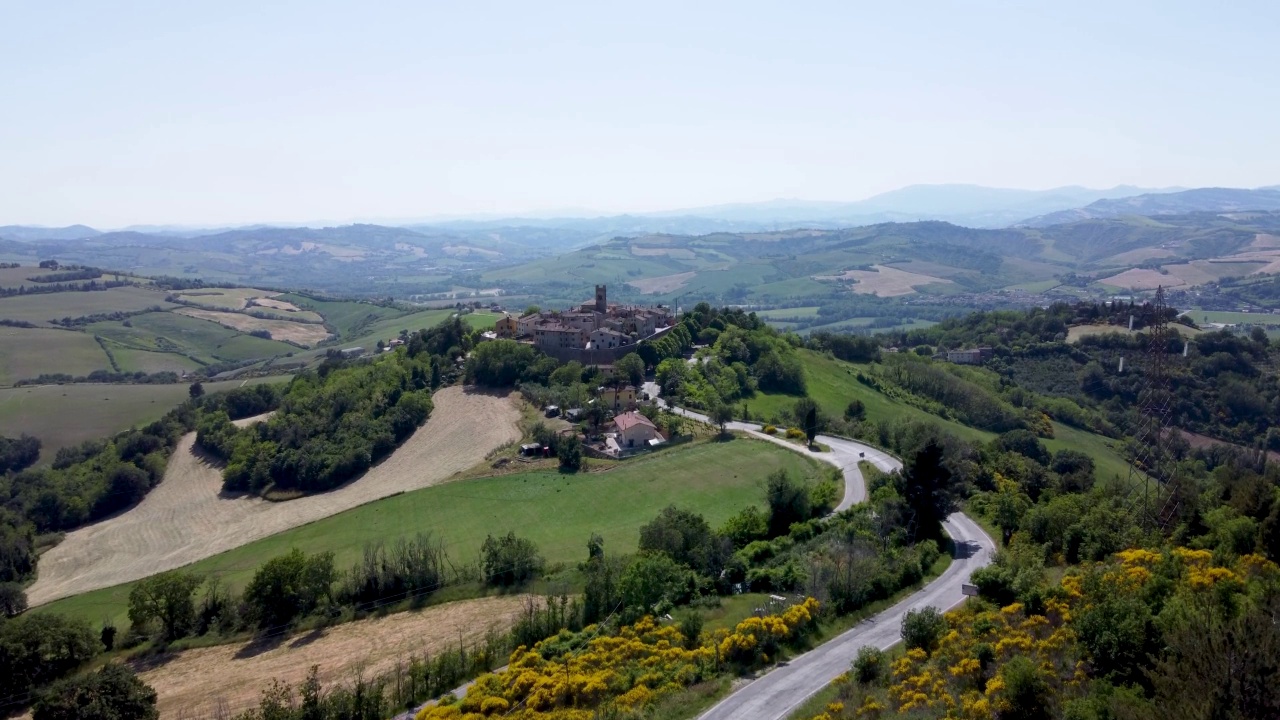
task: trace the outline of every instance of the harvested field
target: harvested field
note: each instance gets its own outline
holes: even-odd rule
[[[320,324],[294,322],[287,320],[263,319],[240,313],[197,309],[193,308],[181,308],[173,312],[191,317],[211,321],[238,331],[248,333],[260,330],[265,330],[271,333],[271,339],[290,342],[309,347],[328,338],[330,333]]]
[[[178,718],[182,712],[199,717],[213,717],[215,706],[223,702],[235,714],[256,705],[263,689],[275,678],[296,687],[304,680],[311,666],[318,666],[318,676],[325,686],[348,682],[361,672],[366,679],[393,670],[398,662],[406,663],[411,656],[434,655],[447,647],[478,642],[490,628],[505,630],[514,623],[529,596],[503,596],[460,601],[374,619],[353,622],[284,639],[277,644],[264,646],[253,642],[182,651],[158,666],[136,665],[142,680],[157,690],[160,718]]]
[[[1145,247],[1123,252],[1106,259],[1101,262],[1111,266],[1122,265],[1132,265],[1159,258],[1176,256],[1175,252],[1171,249],[1158,247]]]
[[[490,450],[519,438],[519,411],[511,400],[454,386],[439,391],[434,397],[435,407],[428,422],[391,456],[357,480],[330,492],[275,504],[256,497],[232,497],[222,494],[221,469],[194,448],[194,432],[184,436],[173,453],[163,481],[139,505],[119,515],[69,533],[64,541],[41,557],[39,578],[27,593],[32,606],[87,591],[119,584],[185,565],[281,531],[300,526],[389,495],[438,484],[484,460]]]
[[[268,298],[280,293],[248,288],[210,288],[178,292],[183,301],[215,309],[234,310],[244,309],[247,305],[249,300],[255,298]]]
[[[696,277],[697,273],[691,271],[676,274],[630,281],[627,284],[646,294],[660,294],[672,292],[684,286]]]
[[[859,270],[849,270],[838,276],[815,277],[815,279],[837,279],[855,282],[851,290],[858,294],[871,294],[881,297],[890,297],[913,294],[917,287],[933,284],[953,284],[950,280],[922,274],[909,272],[882,265],[872,265],[873,271]]]
[[[252,304],[260,306],[273,308],[293,312],[302,312],[300,308],[289,302],[265,297],[263,298],[253,298]]]
[[[1098,282],[1115,287],[1134,290],[1153,290],[1159,287],[1171,288],[1184,286],[1188,284],[1180,277],[1172,274],[1163,274],[1158,271],[1150,269],[1131,269],[1098,281]]]
[[[667,256],[682,259],[692,259],[696,257],[694,252],[686,248],[679,248],[656,246],[643,246],[631,245],[631,253],[636,256]]]

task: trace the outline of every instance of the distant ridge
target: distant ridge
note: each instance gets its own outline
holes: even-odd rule
[[[1145,216],[1175,215],[1199,212],[1280,211],[1280,185],[1255,189],[1217,188],[1202,188],[1170,193],[1137,195],[1130,197],[1098,200],[1086,206],[1032,217],[1017,224],[1026,227],[1045,227],[1079,221],[1120,217],[1128,215]]]
[[[16,225],[0,226],[0,238],[25,242],[60,240],[73,240],[97,236],[101,234],[98,230],[88,226],[78,224],[60,228],[51,228],[35,226],[26,226]]]

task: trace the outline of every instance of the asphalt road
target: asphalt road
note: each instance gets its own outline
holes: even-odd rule
[[[781,720],[847,670],[860,647],[868,645],[885,650],[901,641],[901,621],[907,611],[932,606],[944,611],[960,604],[964,599],[962,588],[974,570],[989,564],[995,551],[994,541],[975,523],[962,513],[954,513],[943,525],[955,544],[956,555],[947,570],[920,590],[886,610],[864,621],[832,640],[780,666],[737,690],[701,716],[699,720]],[[845,477],[845,496],[836,511],[843,510],[866,499],[865,483],[857,463],[865,459],[886,473],[901,468],[901,461],[887,453],[859,442],[818,434],[817,441],[830,447],[832,451],[816,453],[798,445],[760,432],[761,426],[751,423],[733,422],[726,425],[727,429],[741,431],[758,438],[779,444],[841,468]],[[672,406],[671,411],[704,422],[710,422],[708,416]],[[656,398],[656,385],[649,394]]]

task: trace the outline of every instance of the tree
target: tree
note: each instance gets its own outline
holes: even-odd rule
[[[687,566],[704,575],[717,576],[730,549],[725,547],[724,538],[718,537],[702,515],[669,505],[654,519],[640,528],[639,548],[643,551],[663,552],[678,562]]]
[[[614,362],[613,372],[616,377],[623,378],[632,385],[639,387],[644,382],[645,365],[640,356],[634,353],[630,353],[618,359]]]
[[[576,472],[581,468],[583,460],[583,449],[581,440],[576,432],[571,435],[560,437],[556,444],[556,453],[559,460],[561,471]]]
[[[953,474],[943,465],[943,447],[935,440],[930,440],[913,457],[903,476],[905,487],[904,498],[910,511],[914,514],[914,540],[930,539],[937,540],[942,539],[942,523],[957,507],[958,499]]]
[[[1024,429],[1018,429],[1003,433],[993,441],[996,448],[1003,451],[1017,453],[1046,466],[1053,460],[1051,454],[1039,439],[1029,431]]]
[[[14,582],[0,582],[0,616],[9,617],[21,614],[28,608],[27,598],[22,586]]]
[[[155,620],[160,623],[163,640],[171,641],[186,635],[195,619],[195,605],[192,597],[194,592],[203,582],[202,578],[194,574],[181,571],[173,571],[156,575],[139,581],[130,592],[128,613],[131,624],[138,629]]]
[[[50,687],[33,708],[33,720],[153,720],[158,718],[156,691],[141,681],[131,669],[121,663],[106,664],[100,671],[61,681]]]
[[[331,597],[332,585],[336,578],[333,553],[327,552],[309,556],[295,548],[285,555],[271,559],[259,568],[244,591],[244,601],[261,629],[290,624],[295,618],[312,613],[321,603]]]
[[[720,435],[724,436],[727,432],[727,424],[733,420],[733,408],[727,404],[717,403],[710,411],[710,418],[719,428]]]
[[[189,387],[189,395],[192,399],[201,397],[205,394],[205,390],[201,382],[195,381]]]
[[[581,567],[586,580],[583,599],[583,622],[587,624],[597,623],[620,609],[622,598],[620,588],[620,579],[627,565],[620,558],[605,555],[603,548],[603,541],[593,535],[592,540],[588,547],[589,553],[588,559]]]
[[[626,607],[636,613],[663,612],[670,607],[682,603],[690,594],[692,579],[690,570],[663,553],[641,553],[628,566],[621,577],[620,590],[622,601]]]
[[[16,514],[0,508],[0,582],[20,582],[29,578],[34,574],[37,562],[32,526]]]
[[[860,421],[864,419],[866,415],[864,403],[861,400],[855,399],[850,401],[845,410],[844,415],[846,420],[855,421]]]
[[[486,584],[502,587],[509,587],[526,583],[542,570],[544,563],[533,540],[517,537],[512,531],[505,536],[488,536],[482,546],[482,575]]]
[[[808,488],[800,481],[794,478],[784,469],[779,469],[768,476],[766,491],[766,500],[769,510],[768,526],[770,537],[778,537],[787,534],[793,524],[806,521],[812,516],[812,502]]]
[[[947,624],[945,619],[938,609],[932,606],[928,606],[917,610],[909,610],[903,617],[901,625],[901,633],[905,644],[908,649],[918,648],[930,653],[936,646],[946,629]]]
[[[524,378],[528,369],[536,362],[537,354],[533,347],[513,340],[495,340],[477,345],[466,364],[466,376],[468,381],[492,387],[502,387],[514,385],[518,381]]]
[[[804,431],[809,445],[814,443],[818,430],[818,408],[816,402],[810,398],[806,397],[797,401],[793,409],[793,413]]]
[[[58,615],[43,613],[28,613],[0,623],[0,695],[5,697],[22,694],[48,684],[71,673],[93,658],[101,648],[98,639],[86,623]]]

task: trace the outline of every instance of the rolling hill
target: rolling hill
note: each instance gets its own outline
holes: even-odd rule
[[[1128,215],[1145,216],[1184,215],[1194,213],[1233,213],[1247,211],[1280,212],[1280,189],[1269,187],[1254,189],[1219,188],[1200,188],[1174,192],[1141,194],[1128,197],[1100,199],[1083,207],[1062,210],[1029,218],[1017,224],[1031,227],[1045,227],[1084,220],[1123,217]]]

